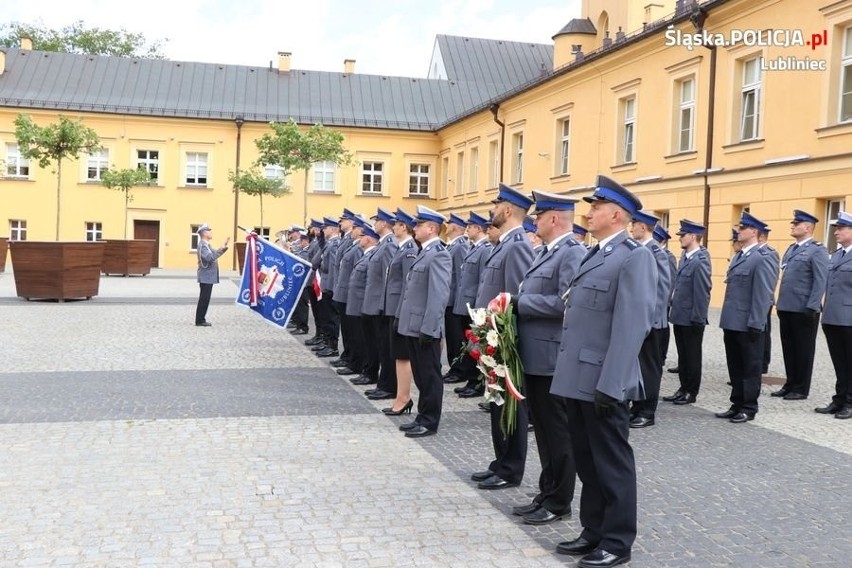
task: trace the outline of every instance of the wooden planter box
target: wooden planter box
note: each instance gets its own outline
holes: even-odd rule
[[[17,295],[28,300],[37,299],[53,299],[62,301],[68,299],[89,299],[98,294],[101,268],[105,246],[104,242],[59,242],[13,241],[10,245],[12,263]]]
[[[147,275],[151,272],[156,241],[143,239],[129,240],[111,240],[104,240],[105,246],[101,271],[107,275]]]
[[[240,275],[242,275],[244,262],[245,258],[245,254],[247,243],[244,241],[235,243],[237,258],[238,267]]]
[[[0,273],[4,273],[5,269],[6,260],[8,247],[8,238],[0,238]]]

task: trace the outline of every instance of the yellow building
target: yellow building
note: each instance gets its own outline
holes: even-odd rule
[[[8,219],[11,236],[20,236],[20,221],[26,221],[26,239],[50,239],[54,232],[54,175],[31,166],[25,173],[16,157],[11,123],[18,112],[29,112],[41,125],[61,114],[82,118],[103,137],[105,152],[66,166],[63,186],[62,239],[81,239],[99,228],[104,239],[123,236],[123,199],[96,183],[101,167],[157,163],[158,184],[135,189],[130,213],[131,227],[157,226],[161,266],[193,266],[192,226],[206,221],[230,234],[235,218],[234,195],[227,183],[227,171],[236,167],[238,133],[243,167],[256,158],[253,140],[267,130],[267,121],[294,118],[302,124],[321,123],[339,129],[358,163],[340,169],[317,166],[307,174],[309,192],[305,200],[301,173],[290,175],[291,194],[265,203],[265,224],[273,230],[311,216],[338,214],[345,207],[371,214],[377,206],[414,208],[419,199],[444,212],[485,211],[501,180],[526,191],[538,188],[583,197],[599,172],[623,182],[673,229],[681,217],[708,222],[714,277],[714,304],[721,300],[731,229],[745,208],[774,228],[769,242],[782,251],[788,245],[787,229],[793,207],[810,211],[820,218],[819,237],[834,246],[827,223],[852,197],[852,0],[657,0],[583,0],[582,15],[554,33],[552,45],[437,36],[428,79],[357,75],[351,68],[341,73],[290,70],[290,55],[282,52],[276,69],[49,54],[22,49],[6,50],[0,77],[0,138],[8,175],[1,181],[0,219]],[[257,199],[239,196],[238,224],[259,226]]]

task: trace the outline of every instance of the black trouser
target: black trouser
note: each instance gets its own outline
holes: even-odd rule
[[[297,328],[308,330],[309,313],[308,287],[305,287],[302,291],[299,298],[294,307],[292,316],[291,317],[291,321],[295,324]]]
[[[458,316],[452,313],[452,307],[447,307],[445,311],[445,339],[448,365],[452,367],[454,362],[458,357],[461,352],[461,347],[464,340],[465,323],[463,316]]]
[[[386,392],[393,394],[397,394],[397,383],[395,359],[392,354],[390,344],[390,334],[392,330],[393,320],[393,316],[369,316],[377,318],[376,325],[378,329],[379,337],[377,338],[380,363],[380,370],[378,380],[377,388]]]
[[[212,292],[213,284],[198,283],[200,290],[197,305],[195,320],[196,325],[206,322],[206,314],[208,310]]]
[[[676,346],[678,353],[678,360],[680,388],[683,392],[697,396],[699,392],[702,378],[703,340],[705,326],[701,325],[684,326],[680,325],[673,325]]]
[[[765,332],[763,352],[762,355],[762,374],[766,374],[768,371],[771,359],[771,341],[772,307],[770,307],[767,317]]]
[[[351,322],[348,316],[346,316],[346,303],[333,300],[334,309],[339,317],[339,335],[343,342],[343,349],[341,352],[341,358],[348,361],[351,357],[351,351],[347,344],[349,331],[351,327]],[[334,349],[338,349],[338,337],[334,337],[334,341],[332,346]]]
[[[778,311],[779,327],[786,377],[784,388],[788,391],[808,396],[811,384],[815,352],[815,344],[819,326],[819,312],[809,313]]]
[[[327,323],[323,319],[324,314],[321,312],[315,290],[311,282],[307,287],[308,299],[310,307],[310,310],[313,316],[315,325],[315,335],[322,335],[324,329]]]
[[[755,335],[750,332],[723,330],[728,372],[732,387],[730,398],[732,408],[750,415],[756,414],[758,410],[758,400],[761,384],[761,368],[765,331]]]
[[[643,400],[633,401],[631,414],[650,418],[654,418],[659,398],[663,361],[661,350],[661,344],[668,335],[668,327],[661,329],[651,329],[643,343],[638,356],[644,386],[645,396]]]
[[[357,316],[346,315],[341,318],[341,331],[346,333],[343,335],[344,349],[341,353],[341,358],[348,361],[347,366],[353,370],[366,375],[366,368],[367,364],[366,353],[366,341],[364,325],[361,317]],[[374,379],[377,377],[370,377]]]
[[[504,436],[500,425],[502,412],[505,405],[490,404],[491,436],[496,459],[489,464],[488,469],[500,478],[510,483],[521,483],[524,474],[526,457],[528,445],[528,419],[527,408],[525,400],[517,401],[517,412],[514,431]],[[511,396],[507,391],[504,396]]]
[[[437,431],[441,418],[443,395],[443,384],[441,372],[441,345],[440,340],[434,340],[423,343],[417,338],[407,337],[411,365],[414,381],[419,393],[415,422],[432,431]]]
[[[526,373],[524,386],[529,413],[535,416],[535,437],[542,469],[539,481],[539,494],[533,499],[554,514],[564,514],[570,511],[575,489],[576,473],[568,426],[566,399],[549,394],[553,376],[530,375]]]
[[[381,316],[369,315],[363,315],[358,318],[361,324],[361,330],[363,331],[362,340],[360,344],[364,363],[363,374],[373,380],[378,382],[381,359],[380,356],[380,343],[382,339],[380,331],[380,321]]]
[[[451,364],[448,374],[469,380],[478,378],[478,371],[476,368],[476,362],[466,354],[459,356],[454,364]],[[457,319],[461,332],[461,338],[459,341],[459,354],[461,346],[466,340],[464,338],[464,332],[470,328],[471,320],[469,316],[465,315],[459,315],[453,314],[452,317]],[[447,347],[449,351],[450,340],[447,338]]]
[[[615,412],[610,418],[600,418],[595,414],[594,403],[572,399],[566,399],[569,429],[577,472],[582,484],[580,508],[580,520],[583,530],[580,536],[608,552],[621,556],[629,553],[635,540],[637,528],[637,490],[634,454],[628,440],[629,414],[626,403],[618,404]]]
[[[318,300],[318,311],[320,312],[323,325],[320,332],[325,340],[326,344],[336,349],[338,344],[338,339],[340,331],[340,317],[333,299],[333,293],[330,289],[323,292],[322,300]]]
[[[852,406],[852,326],[840,326],[823,324],[823,329],[836,375],[835,394],[832,398],[833,403],[841,407]]]

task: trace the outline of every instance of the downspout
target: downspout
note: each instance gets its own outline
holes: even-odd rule
[[[237,270],[238,266],[238,253],[236,244],[237,242],[238,223],[239,195],[240,191],[234,188],[234,206],[233,241],[232,270]],[[237,129],[236,140],[236,163],[235,167],[237,176],[239,175],[240,167],[241,137],[241,129],[244,123],[244,119],[242,115],[238,115],[234,121]]]
[[[500,141],[500,146],[498,156],[500,161],[499,176],[498,183],[503,183],[504,177],[504,162],[503,158],[505,135],[505,124],[498,119],[499,105],[498,103],[494,103],[490,107],[494,122],[501,128]]]
[[[712,170],[715,112],[715,95],[717,52],[716,46],[711,43],[703,45],[710,50],[709,83],[708,118],[705,154],[705,165],[703,171],[703,224],[706,228],[705,239],[705,247],[709,240],[709,216],[711,188],[709,182],[710,169]],[[698,33],[703,33],[707,17],[707,13],[704,8],[696,6],[695,10],[689,18]]]

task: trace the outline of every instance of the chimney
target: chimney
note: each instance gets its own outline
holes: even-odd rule
[[[291,52],[278,52],[279,59],[278,62],[278,71],[282,73],[289,73],[291,66]]]
[[[344,74],[355,74],[355,67],[356,59],[344,59]]]
[[[0,50],[0,75],[2,75],[5,71],[6,54],[5,51]]]
[[[33,46],[32,39],[28,37],[21,37],[20,40],[20,49],[23,50],[32,50]]]

